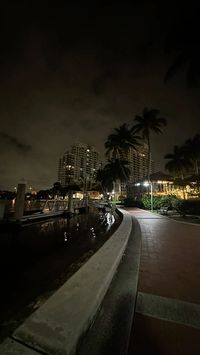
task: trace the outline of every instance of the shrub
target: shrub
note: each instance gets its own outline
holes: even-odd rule
[[[156,210],[160,209],[162,207],[167,207],[171,209],[175,208],[173,206],[173,205],[177,199],[176,196],[172,195],[161,196],[153,195],[153,209]],[[142,197],[142,201],[144,205],[145,209],[151,209],[151,195],[145,195]]]
[[[125,197],[124,195],[120,195],[118,198],[118,201],[121,201],[123,204]]]
[[[187,214],[192,215],[200,215],[200,200],[198,199],[192,199],[190,200],[177,200],[175,204],[174,203],[174,207],[183,217]]]
[[[144,208],[150,210],[151,208],[151,195],[144,195],[142,198],[142,202],[144,206]],[[159,209],[161,206],[161,201],[162,197],[160,196],[153,195],[153,209]]]
[[[128,197],[130,198],[125,198],[124,201],[124,206],[127,207],[133,207],[144,208],[144,206],[142,202],[143,201],[137,200],[136,200],[133,198],[132,198]]]
[[[176,196],[174,195],[165,195],[167,196],[163,196],[161,199],[161,206],[159,207],[168,207],[169,209],[173,209],[175,204],[176,204],[177,199],[178,200]]]

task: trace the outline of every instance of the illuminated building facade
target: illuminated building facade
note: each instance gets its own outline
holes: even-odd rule
[[[65,152],[59,159],[58,168],[58,180],[62,186],[66,186],[71,183],[76,183],[83,186],[87,189],[91,188],[92,184],[95,182],[96,172],[98,170],[100,163],[100,159],[99,154],[95,148],[86,144],[79,143],[72,146],[70,150]]]
[[[134,194],[134,184],[148,176],[148,147],[146,143],[143,143],[142,145],[137,148],[137,151],[132,148],[129,148],[128,154],[123,156],[123,159],[128,160],[129,164],[128,167],[130,171],[130,175],[129,180],[127,184],[119,182],[115,184],[115,191],[116,195],[126,195],[128,194],[130,196]],[[154,171],[154,162],[151,158],[150,167],[150,173],[151,175]]]
[[[143,143],[143,145],[139,146],[136,151],[132,148],[130,148],[128,154],[127,159],[129,163],[130,175],[130,183],[134,183],[141,180],[142,179],[148,175],[148,147],[146,143]],[[151,175],[154,171],[154,162],[151,158],[150,165],[150,173]]]

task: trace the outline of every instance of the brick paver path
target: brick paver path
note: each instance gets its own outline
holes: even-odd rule
[[[181,223],[149,212],[138,209],[128,209],[129,213],[135,216],[139,222],[142,234],[142,243],[139,278],[137,302],[133,328],[131,336],[129,351],[129,355],[144,355],[142,354],[165,355],[200,355],[200,225],[194,225],[185,223]]]

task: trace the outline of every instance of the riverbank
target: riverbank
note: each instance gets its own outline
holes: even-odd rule
[[[120,218],[115,215],[115,223],[111,222],[109,225],[105,215],[96,210],[94,214],[88,214],[75,216],[70,219],[63,218],[35,224],[29,227],[25,226],[19,230],[12,233],[1,233],[0,268],[1,283],[0,306],[0,342],[9,335],[35,310],[42,304],[64,283],[103,245],[120,223]]]

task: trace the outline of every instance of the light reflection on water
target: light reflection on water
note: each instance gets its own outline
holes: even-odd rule
[[[13,230],[0,230],[0,276],[1,282],[0,305],[0,322],[6,322],[13,317],[13,321],[15,325],[15,313],[20,320],[19,313],[25,307],[32,309],[30,305],[40,299],[45,298],[45,294],[48,294],[60,287],[66,280],[94,254],[109,237],[116,225],[120,224],[120,218],[116,220],[108,213],[103,213],[95,209],[92,213],[77,215],[71,218],[56,218],[51,220],[24,226],[25,227]],[[0,331],[0,342],[1,340],[1,329]],[[117,222],[113,225],[114,220]]]
[[[14,242],[13,246],[23,250],[31,255],[42,256],[53,249],[56,250],[58,249],[72,246],[78,248],[82,248],[84,251],[94,245],[94,240],[104,237],[108,232],[114,223],[116,217],[110,212],[104,213],[93,208],[89,213],[76,215],[71,218],[57,218],[50,220],[23,226],[20,230],[12,232],[5,232],[0,231],[1,237],[1,245],[9,249],[12,248],[12,242]]]
[[[88,236],[90,240],[95,238],[100,234],[102,234],[102,232],[107,233],[110,228],[114,223],[115,222],[115,218],[113,214],[108,212],[109,213],[104,213],[95,211],[97,212],[92,214],[91,213],[82,215],[76,215],[72,218],[67,218],[63,219],[64,234],[64,242],[68,242],[74,238],[74,237],[81,238],[82,233],[87,240]],[[62,221],[59,222],[62,223]]]

